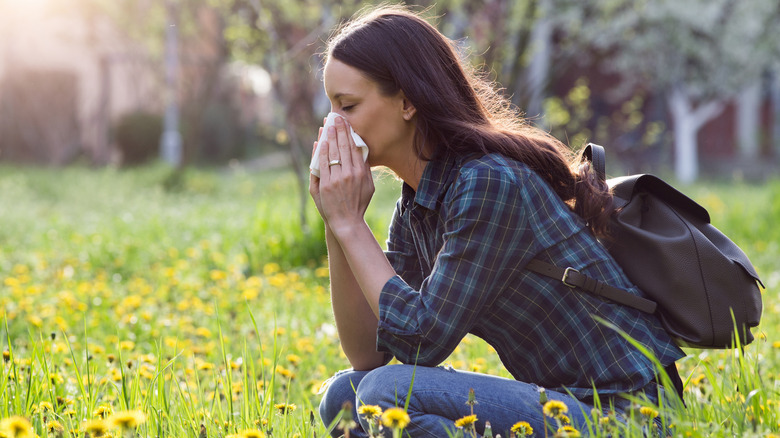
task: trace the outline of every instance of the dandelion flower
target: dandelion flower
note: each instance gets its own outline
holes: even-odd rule
[[[239,437],[244,438],[265,438],[265,436],[260,430],[256,429],[248,429],[241,432],[240,431]]]
[[[104,419],[108,417],[112,414],[113,414],[113,410],[111,406],[109,405],[104,404],[95,409],[92,413],[93,417]]]
[[[559,415],[567,413],[568,409],[565,403],[555,400],[550,400],[544,404],[543,408],[543,412],[546,416],[554,418],[558,417]]]
[[[384,426],[389,427],[395,429],[402,429],[406,427],[410,421],[410,416],[402,409],[397,407],[393,407],[384,411],[381,418]]]
[[[53,421],[49,421],[46,425],[46,430],[51,434],[57,434],[61,435],[64,431],[64,427],[57,421],[55,420],[51,420]]]
[[[146,420],[146,416],[143,412],[135,410],[128,411],[124,411],[118,412],[110,416],[108,420],[112,427],[117,427],[123,429],[127,429],[136,428]]]
[[[45,413],[48,412],[52,412],[54,411],[53,407],[51,403],[46,401],[43,401],[39,403],[37,408],[37,412],[41,412]]]
[[[554,437],[559,438],[577,438],[581,437],[580,431],[571,426],[564,426],[559,428]]]
[[[358,414],[361,415],[370,421],[375,419],[381,416],[382,412],[381,407],[374,405],[362,405],[358,410]]]
[[[285,415],[283,414],[288,414],[295,410],[298,407],[294,404],[291,404],[282,403],[278,404],[275,404],[274,407],[278,410],[280,414]]]
[[[18,416],[12,416],[0,421],[0,431],[2,431],[10,438],[32,438],[35,436],[30,423],[26,418]]]
[[[473,414],[462,417],[455,421],[455,426],[459,428],[463,428],[467,430],[471,430],[474,426],[477,420],[477,416]]]
[[[87,432],[90,436],[95,437],[105,437],[108,433],[109,425],[106,421],[102,420],[91,420],[84,423],[83,430]]]
[[[533,429],[529,423],[525,421],[521,421],[516,423],[512,426],[511,431],[512,432],[520,436],[529,436],[533,434]]]
[[[657,411],[649,407],[644,407],[644,406],[639,409],[640,414],[644,417],[648,419],[653,419],[659,415]]]

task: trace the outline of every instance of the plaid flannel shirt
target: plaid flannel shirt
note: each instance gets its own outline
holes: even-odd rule
[[[644,346],[666,366],[683,356],[656,317],[619,304],[610,303],[523,268],[534,257],[563,267],[570,266],[587,275],[640,295],[608,252],[546,182],[524,164],[494,153],[466,161],[449,156],[428,162],[416,193],[405,183],[390,226],[386,255],[397,273],[384,286],[380,296],[377,347],[405,363],[434,366],[445,360],[468,332],[485,340],[495,349],[507,370],[518,380],[568,392],[581,399],[592,395],[594,385],[602,395],[640,390],[655,377],[654,363],[617,332],[596,320],[594,316],[610,322]]]

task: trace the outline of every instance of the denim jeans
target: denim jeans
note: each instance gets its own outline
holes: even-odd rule
[[[544,436],[544,420],[538,387],[532,384],[495,376],[455,370],[442,367],[414,367],[410,365],[389,365],[369,371],[342,371],[331,378],[319,408],[321,418],[327,427],[337,416],[346,400],[353,405],[353,418],[360,421],[360,427],[351,430],[350,437],[366,437],[367,423],[364,418],[359,418],[355,408],[361,405],[377,405],[384,409],[395,406],[404,407],[414,371],[414,380],[408,412],[411,420],[404,432],[404,436],[442,438],[448,437],[446,430],[454,432],[454,421],[471,413],[471,407],[466,404],[470,389],[474,389],[477,404],[473,406],[473,412],[477,417],[476,430],[482,436],[486,421],[490,421],[494,436],[499,433],[504,437],[510,437],[509,429],[518,421],[527,421],[534,430],[536,436]],[[572,424],[585,434],[586,430],[584,416],[590,416],[593,407],[564,393],[546,390],[547,399],[563,401],[568,408],[568,415]],[[335,428],[330,434],[334,437],[340,437],[344,432]]]

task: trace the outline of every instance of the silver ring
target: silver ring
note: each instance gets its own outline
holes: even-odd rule
[[[342,164],[341,160],[331,160],[328,164],[329,167],[331,167],[335,165],[340,165]]]

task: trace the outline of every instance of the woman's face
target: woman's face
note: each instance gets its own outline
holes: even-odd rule
[[[381,93],[377,84],[363,75],[361,71],[342,62],[331,58],[324,68],[324,87],[331,104],[331,110],[344,116],[357,134],[366,142],[369,150],[368,161],[371,166],[386,166],[393,169],[395,165],[408,161],[409,157],[413,153],[412,143],[414,135],[414,123],[411,122],[414,111],[400,91],[395,96],[386,96]]]

